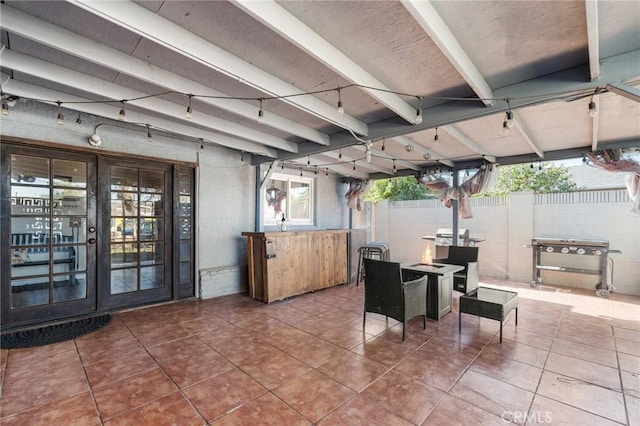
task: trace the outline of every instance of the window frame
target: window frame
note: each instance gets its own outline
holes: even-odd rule
[[[287,199],[285,211],[283,212],[289,226],[311,226],[315,225],[315,179],[310,177],[292,175],[280,173],[274,173],[269,177],[269,181],[273,180],[286,182]],[[291,191],[291,183],[301,183],[309,185],[309,213],[307,218],[292,219],[291,215],[291,203],[289,202]],[[280,222],[280,218],[274,218],[268,217],[268,210],[265,202],[265,207],[263,210],[262,222],[264,226],[279,226]],[[266,192],[269,186],[268,184],[263,186],[261,193],[262,199],[266,200]]]

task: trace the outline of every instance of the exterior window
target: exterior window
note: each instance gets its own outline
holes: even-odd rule
[[[312,225],[314,208],[313,201],[313,179],[304,177],[294,176],[274,173],[264,189],[263,194],[265,200],[264,219],[264,225],[278,225],[282,219],[283,215],[291,225]]]

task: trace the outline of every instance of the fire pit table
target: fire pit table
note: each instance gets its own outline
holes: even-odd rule
[[[402,263],[402,270],[403,280],[408,281],[428,275],[427,296],[427,318],[439,321],[441,317],[452,311],[453,278],[453,274],[464,269],[463,266],[447,264],[431,263]]]
[[[461,325],[462,313],[472,314],[481,317],[500,321],[500,344],[502,341],[502,328],[504,319],[510,311],[515,309],[515,324],[517,327],[518,293],[509,291],[484,287],[479,287],[460,297],[459,302],[459,332],[461,332]]]

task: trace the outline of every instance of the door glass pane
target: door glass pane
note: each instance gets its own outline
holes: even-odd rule
[[[146,170],[140,169],[140,190],[146,192],[151,192],[162,193],[164,190],[164,173],[161,171],[150,170]]]
[[[86,190],[72,189],[65,189],[59,188],[53,190],[54,205],[53,212],[54,215],[87,215],[87,194]]]
[[[82,273],[81,274],[75,273],[69,275],[55,276],[54,277],[53,303],[82,299],[86,298],[86,274]]]
[[[163,251],[164,244],[160,242],[155,243],[140,243],[140,262],[145,265],[152,264],[162,264],[164,260],[164,249]]]
[[[140,219],[139,236],[140,241],[156,240],[160,240],[164,239],[164,219]]]
[[[189,196],[181,195],[179,199],[180,199],[180,209],[179,214],[182,216],[190,216],[191,214],[191,197]]]
[[[144,267],[140,268],[140,289],[143,290],[155,288],[160,288],[164,286],[164,267],[161,265],[156,266]]]
[[[127,167],[123,167],[111,166],[111,191],[118,191],[122,190],[127,191],[136,191],[138,187],[138,182],[137,169]]]
[[[12,155],[11,160],[11,183],[20,183],[24,185],[50,185],[50,161],[48,158],[20,155]]]
[[[12,246],[41,245],[49,244],[50,227],[48,217],[31,217],[29,218],[12,218],[11,225]]]
[[[180,265],[180,269],[179,273],[180,279],[180,284],[184,284],[192,282],[191,281],[191,263],[189,262],[181,262]]]
[[[179,194],[182,195],[187,195],[191,194],[192,187],[191,182],[191,174],[182,173],[180,174],[179,175]]]
[[[15,308],[42,305],[49,304],[49,276],[44,277],[35,277],[24,279],[16,279],[11,281],[11,307]]]
[[[162,216],[164,209],[163,196],[159,194],[146,194],[142,193],[140,196],[140,216]]]
[[[191,237],[191,218],[187,217],[185,218],[181,218],[179,222],[180,232],[179,238],[182,239],[190,239]]]
[[[84,162],[55,159],[53,161],[53,183],[54,187],[59,187],[86,188],[87,182],[86,183],[87,170],[86,163]]]
[[[182,261],[187,261],[191,260],[191,243],[190,239],[185,241],[181,241],[180,243],[179,260]]]
[[[49,188],[33,187],[11,184],[11,215],[30,215],[43,214],[48,215],[50,211],[49,194]]]
[[[111,294],[117,294],[130,292],[137,291],[137,268],[128,268],[127,269],[113,270],[111,272]]]

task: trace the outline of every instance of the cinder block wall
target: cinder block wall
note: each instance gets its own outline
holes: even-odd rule
[[[486,239],[480,243],[480,272],[482,276],[504,279],[528,283],[532,280],[532,250],[529,246],[533,237],[547,237],[577,239],[608,240],[610,248],[620,250],[620,254],[609,254],[613,262],[613,282],[617,293],[640,295],[640,215],[631,214],[631,202],[625,190],[607,190],[557,194],[512,193],[509,197],[479,198],[471,200],[473,219],[459,219],[459,227],[469,229],[472,237]],[[438,200],[383,202],[373,205],[372,238],[389,243],[393,260],[403,262],[419,260],[427,245],[435,252],[435,243],[421,238],[427,235],[435,235],[437,228],[452,228],[452,210],[443,207]],[[599,277],[580,274],[543,272],[543,283],[587,288],[592,289],[599,281]],[[586,261],[573,256],[552,259],[567,266]]]

